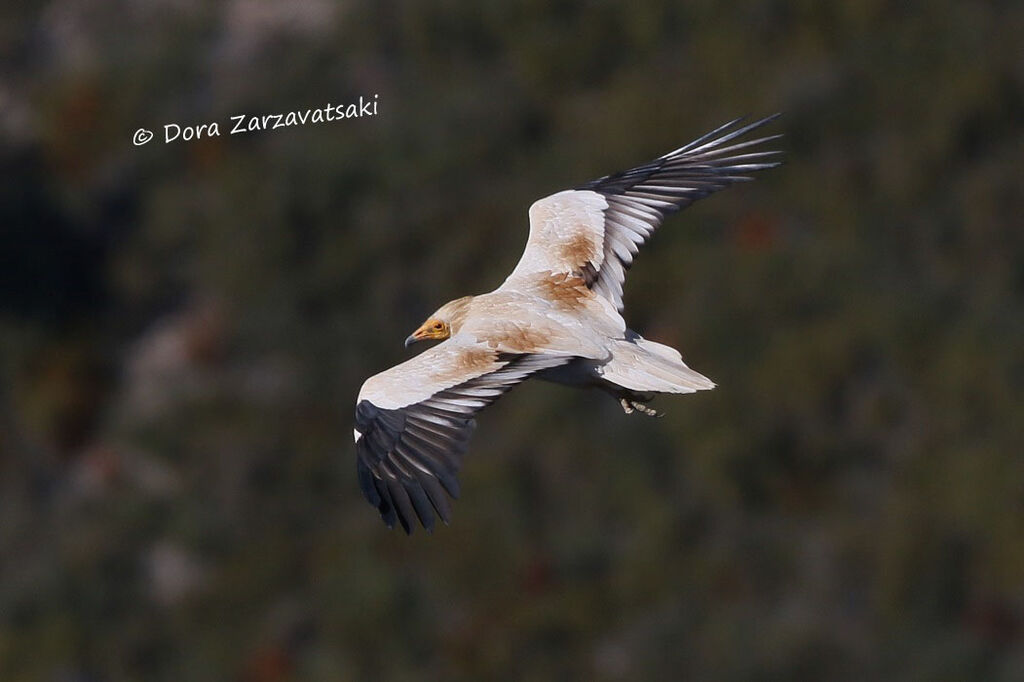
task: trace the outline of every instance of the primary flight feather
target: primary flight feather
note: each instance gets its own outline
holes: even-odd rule
[[[429,532],[438,516],[447,524],[451,518],[448,497],[459,497],[457,475],[479,412],[521,381],[534,377],[574,386],[601,388],[620,401],[624,411],[657,414],[645,404],[653,393],[689,393],[715,387],[709,379],[687,367],[677,350],[645,339],[628,328],[621,315],[624,278],[639,248],[668,215],[735,182],[752,179],[745,174],[777,166],[779,152],[750,150],[780,135],[737,141],[741,137],[775,119],[777,114],[743,126],[736,119],[651,162],[536,201],[529,210],[530,232],[522,258],[502,285],[488,294],[459,298],[441,307],[406,339],[406,345],[433,338],[444,342],[365,381],[357,399],[354,430],[359,487],[390,528],[397,522],[409,534],[417,519]]]

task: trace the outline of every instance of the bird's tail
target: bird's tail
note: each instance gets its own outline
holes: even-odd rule
[[[711,389],[716,386],[710,379],[687,367],[678,351],[668,346],[644,339],[638,336],[617,342],[610,361],[595,370],[604,381],[634,392],[687,393]]]

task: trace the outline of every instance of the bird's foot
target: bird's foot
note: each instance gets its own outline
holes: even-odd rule
[[[632,414],[635,410],[651,417],[660,417],[662,414],[643,403],[626,397],[619,398],[619,402],[626,414]]]

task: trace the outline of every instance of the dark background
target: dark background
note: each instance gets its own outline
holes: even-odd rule
[[[165,0],[102,2],[6,2],[0,12],[0,450],[0,679],[80,682],[134,680],[1024,680],[1024,194],[1024,7],[1018,2],[494,3],[362,3]],[[715,392],[656,400],[667,418],[626,417],[608,397],[530,382],[484,413],[464,470],[452,526],[410,537],[386,529],[357,491],[351,434],[354,399],[364,378],[408,357],[401,340],[443,301],[496,287],[520,256],[534,199],[655,157],[736,116],[779,112],[788,163],[674,216],[640,255],[626,287],[627,321],[647,337],[679,347],[690,364],[719,383]],[[379,94],[379,117],[229,136],[230,115],[301,111]],[[221,137],[163,144],[162,125],[216,122]],[[137,127],[158,134],[147,146],[132,146]]]

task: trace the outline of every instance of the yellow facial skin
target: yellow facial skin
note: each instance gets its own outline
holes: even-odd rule
[[[407,347],[416,342],[426,340],[441,340],[449,338],[450,334],[450,330],[449,325],[445,322],[434,318],[430,318],[425,322],[411,335],[405,341],[405,346]]]

